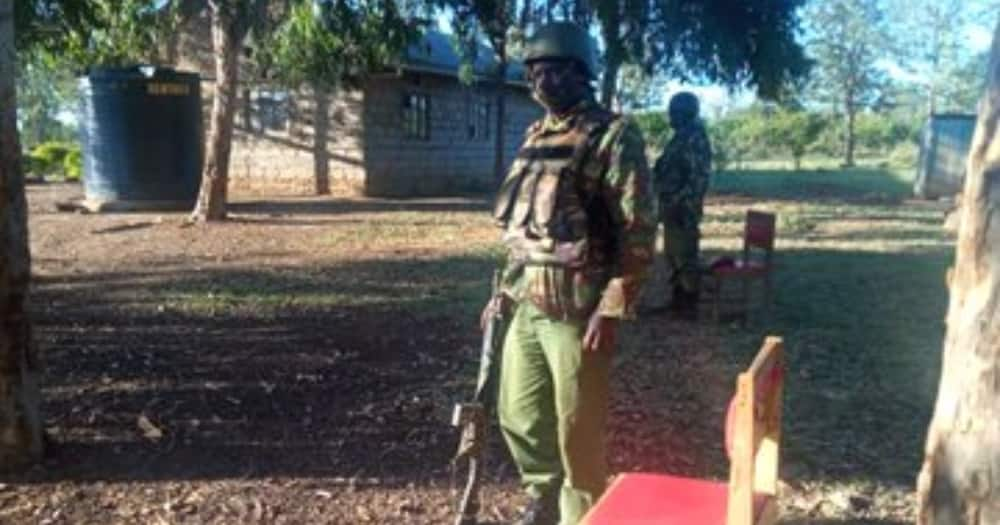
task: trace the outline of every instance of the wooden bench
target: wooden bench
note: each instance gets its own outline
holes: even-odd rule
[[[605,493],[583,519],[580,525],[770,525],[777,521],[777,494],[784,370],[783,343],[780,337],[768,337],[750,367],[738,376],[736,393],[730,402],[725,429],[726,447],[730,457],[730,474],[728,483],[650,473],[627,473],[617,476]]]
[[[721,308],[724,285],[728,282],[738,281],[742,284],[739,309],[745,324],[751,310],[750,297],[751,282],[755,280],[763,281],[764,293],[763,303],[765,307],[771,304],[772,292],[773,257],[776,232],[776,218],[775,214],[754,210],[747,210],[744,225],[742,254],[738,258],[724,257],[718,259],[703,269],[705,285],[703,289],[712,299],[714,320],[718,322],[721,316]]]

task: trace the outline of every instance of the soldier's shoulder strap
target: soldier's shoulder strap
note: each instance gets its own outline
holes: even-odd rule
[[[580,173],[589,153],[596,153],[605,134],[613,127],[617,127],[624,119],[619,115],[599,107],[591,110],[585,115],[580,124],[581,131],[585,135],[585,139],[579,142],[575,148],[571,160],[571,165],[576,173]],[[599,159],[603,162],[606,159]]]
[[[595,193],[586,191],[585,170],[585,163],[589,160],[596,161],[602,165],[602,172],[606,169],[610,159],[600,151],[601,144],[608,133],[615,133],[615,129],[621,128],[625,120],[622,116],[601,108],[596,108],[587,113],[580,126],[586,138],[577,143],[570,161],[570,165],[575,178],[574,185],[581,202],[588,208],[592,210],[598,200]]]

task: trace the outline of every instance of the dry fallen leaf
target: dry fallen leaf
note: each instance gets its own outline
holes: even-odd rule
[[[150,419],[144,414],[140,414],[137,420],[137,426],[142,432],[145,438],[153,441],[157,441],[163,437],[163,431],[149,420]]]

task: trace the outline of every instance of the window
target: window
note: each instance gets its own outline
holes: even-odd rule
[[[289,107],[290,98],[287,91],[260,90],[255,95],[254,108],[256,111],[254,127],[262,131],[268,130],[273,131],[283,131],[287,128],[290,114]]]
[[[483,141],[488,139],[490,135],[490,105],[485,96],[477,95],[473,95],[469,97],[467,107],[467,118],[468,140],[474,140]]]
[[[242,125],[248,132],[261,133],[268,131],[287,131],[292,116],[291,97],[287,91],[266,89],[259,89],[244,89],[242,93]]]
[[[403,103],[403,112],[402,110],[404,135],[407,138],[419,140],[430,140],[430,122],[429,99],[428,95],[413,93],[404,94]]]

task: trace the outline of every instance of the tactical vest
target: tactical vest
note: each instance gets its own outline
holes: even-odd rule
[[[610,232],[610,215],[599,193],[600,178],[607,167],[607,159],[588,158],[590,153],[596,153],[600,139],[618,117],[600,108],[592,108],[575,117],[569,129],[561,132],[549,131],[538,125],[531,129],[499,191],[494,212],[498,225],[505,230],[504,240],[516,261],[527,264],[544,264],[579,267],[596,257],[603,259],[606,253],[595,253],[594,235],[603,237],[599,243],[599,252],[607,252],[609,240],[605,234]]]

